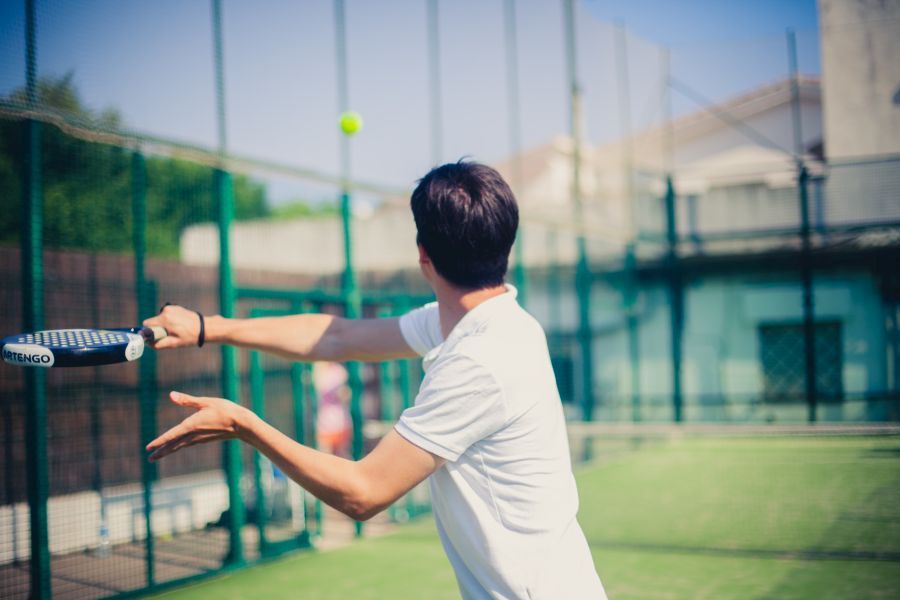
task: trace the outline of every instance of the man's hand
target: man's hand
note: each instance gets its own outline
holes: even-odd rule
[[[195,413],[148,444],[145,450],[152,451],[149,460],[156,461],[183,448],[201,443],[238,438],[239,429],[238,421],[247,410],[232,402],[220,398],[197,397],[174,391],[169,394],[172,401],[180,406],[196,409]]]
[[[200,317],[197,312],[185,308],[177,305],[166,305],[158,315],[144,320],[143,325],[148,327],[153,326],[160,326],[166,329],[168,336],[154,343],[153,348],[158,349],[189,347],[196,347],[199,341],[200,329]]]
[[[172,391],[171,400],[196,412],[149,444],[146,449],[152,452],[149,459],[154,461],[188,446],[206,442],[238,438],[259,450],[292,479],[321,500],[354,519],[365,520],[387,507],[444,464],[444,460],[413,444],[392,429],[366,457],[356,462],[321,452],[299,444],[263,421],[252,412],[232,402],[216,398],[199,398]]]

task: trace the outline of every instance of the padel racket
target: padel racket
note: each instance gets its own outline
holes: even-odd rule
[[[167,336],[166,330],[161,327],[137,327],[121,329],[66,329],[48,330],[9,336],[0,341],[0,353],[5,362],[22,366],[45,367],[78,367],[110,364],[133,361],[141,357],[147,343],[152,343]]]

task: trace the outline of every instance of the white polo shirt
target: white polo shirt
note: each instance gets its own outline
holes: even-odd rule
[[[409,346],[424,357],[425,377],[414,405],[404,411],[395,427],[398,433],[414,444],[448,461],[430,477],[433,511],[441,540],[455,572],[464,599],[606,599],[584,535],[576,519],[578,497],[571,466],[563,411],[553,375],[545,335],[539,324],[516,303],[516,289],[507,286],[508,292],[482,303],[462,317],[445,341],[441,333],[437,303],[428,304],[401,317],[400,328]]]

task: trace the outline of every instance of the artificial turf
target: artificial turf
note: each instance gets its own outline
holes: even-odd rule
[[[578,516],[591,545],[595,562],[609,594],[614,600],[796,598],[834,599],[900,598],[900,439],[848,437],[707,437],[662,441],[630,440],[605,447],[601,440],[596,447],[600,460],[577,469],[581,506]],[[308,598],[313,599],[378,598],[458,598],[455,580],[428,516],[425,521],[403,527],[396,533],[329,552],[300,554],[167,593],[165,598]]]

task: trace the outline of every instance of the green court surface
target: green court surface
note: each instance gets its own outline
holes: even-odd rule
[[[596,444],[599,460],[577,470],[581,503],[579,519],[592,546],[594,560],[612,599],[681,599],[900,598],[900,438],[802,437],[704,438],[665,441],[627,440]],[[220,600],[244,598],[457,598],[456,582],[428,517],[393,534],[329,552],[301,554],[164,594],[165,598],[216,598]]]

